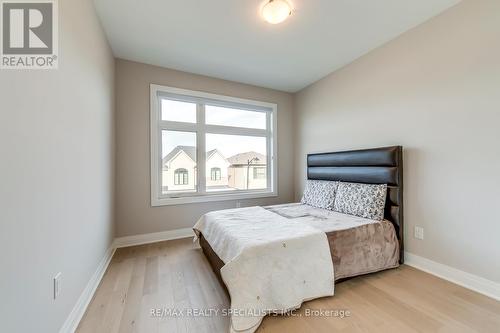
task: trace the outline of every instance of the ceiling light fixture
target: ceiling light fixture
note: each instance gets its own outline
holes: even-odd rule
[[[282,22],[286,20],[292,13],[292,8],[290,4],[285,0],[269,0],[262,8],[262,15],[266,21],[272,24],[277,24]]]

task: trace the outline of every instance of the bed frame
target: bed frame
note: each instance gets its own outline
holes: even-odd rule
[[[394,146],[380,148],[313,154],[307,155],[307,179],[338,181],[374,184],[387,184],[388,188],[385,211],[385,219],[389,220],[394,226],[399,243],[400,251],[400,263],[404,263],[403,221],[403,156],[402,146]],[[200,245],[213,270],[224,287],[225,287],[220,274],[220,270],[224,265],[223,261],[219,258],[205,239],[200,234]]]
[[[404,246],[403,237],[404,233],[403,200],[403,151],[402,146],[393,146],[389,147],[327,153],[311,154],[307,155],[307,175],[308,179],[338,181],[373,184],[388,184],[388,189],[384,217],[391,222],[394,226],[399,243],[400,251],[400,263],[404,263]]]

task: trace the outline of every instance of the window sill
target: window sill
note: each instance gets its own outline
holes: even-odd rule
[[[253,199],[271,197],[277,197],[277,191],[266,191],[264,192],[241,193],[235,194],[212,194],[200,196],[191,196],[160,198],[152,198],[151,206],[155,207],[160,206],[175,205],[195,203],[226,201],[234,200]]]

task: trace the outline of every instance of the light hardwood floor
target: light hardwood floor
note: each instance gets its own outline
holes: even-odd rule
[[[336,285],[335,296],[305,302],[295,316],[266,317],[259,329],[259,333],[282,332],[488,332],[500,332],[500,302],[481,295],[403,264],[400,268],[355,278]],[[203,309],[228,307],[229,301],[200,249],[189,238],[126,248],[118,249],[77,330],[80,333],[142,332],[147,333],[174,332],[226,332],[229,324],[228,318],[223,316],[194,317],[190,316],[167,316],[160,318],[151,316],[151,309]],[[342,318],[336,317],[306,316],[306,309],[327,310],[348,310],[351,316]]]

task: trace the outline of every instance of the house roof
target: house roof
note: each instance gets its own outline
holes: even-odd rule
[[[256,158],[260,161],[253,161],[251,165],[266,165],[267,159],[265,155],[252,151],[231,156],[226,160],[232,165],[247,165],[249,160]],[[163,164],[167,163],[175,157],[180,151],[184,151],[193,161],[196,161],[196,147],[192,146],[185,146],[181,145],[177,146],[163,158]],[[207,159],[213,156],[217,152],[224,157],[216,148],[207,152],[206,155]]]
[[[163,158],[163,163],[167,163],[168,162],[172,159],[181,151],[184,151],[194,162],[196,159],[196,148],[193,146],[176,146],[174,149]]]
[[[265,155],[252,151],[249,152],[241,153],[230,157],[227,159],[231,165],[247,165],[249,160],[256,158],[260,159],[258,160],[260,161],[254,161],[250,164],[257,165],[266,165],[267,158]]]
[[[192,146],[184,146],[180,145],[182,146],[177,146],[169,153],[163,158],[163,164],[167,163],[168,162],[176,156],[180,151],[184,151],[193,161],[196,161],[196,147]],[[207,152],[206,156],[209,158],[216,152],[217,152],[217,149],[214,149]]]

